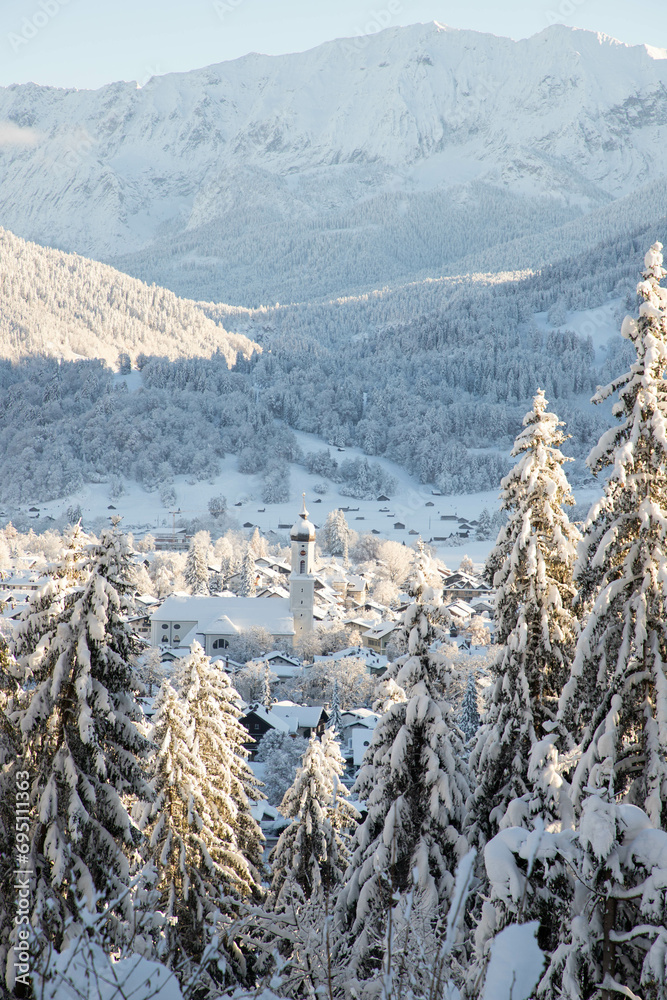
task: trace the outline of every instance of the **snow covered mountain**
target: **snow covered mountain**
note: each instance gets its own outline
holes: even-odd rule
[[[278,57],[254,55],[195,71],[151,79],[143,88],[122,82],[92,91],[61,90],[29,84],[0,89],[0,120],[13,123],[0,146],[0,224],[25,237],[116,263],[124,270],[196,298],[252,305],[333,295],[454,269],[455,262],[478,251],[541,234],[544,245],[554,229],[656,180],[664,173],[664,150],[667,145],[667,50],[625,45],[605,36],[557,25],[520,42],[432,23],[389,29],[367,38],[333,41],[305,53]]]
[[[75,255],[35,245],[0,229],[0,357],[16,361],[30,354],[44,354],[68,360],[80,358],[100,358],[114,365],[120,353],[129,353],[133,359],[140,353],[176,358],[184,356],[221,354],[231,367],[239,355],[249,357],[260,348],[245,336],[230,333],[205,315],[195,304],[181,299],[165,289],[148,286],[103,264]]]

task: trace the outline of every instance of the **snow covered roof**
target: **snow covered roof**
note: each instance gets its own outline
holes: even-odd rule
[[[285,721],[295,721],[298,728],[306,728],[315,729],[319,723],[323,714],[327,714],[322,706],[307,706],[275,704],[272,709],[272,713],[280,717]]]
[[[366,637],[379,639],[392,632],[399,627],[399,623],[395,622],[381,622],[371,626],[369,629],[362,634]]]
[[[197,632],[206,635],[234,635],[255,626],[261,626],[273,635],[294,635],[293,619],[287,598],[250,598],[217,596],[216,597],[188,596],[170,596],[151,617],[151,622],[194,621],[198,623]]]
[[[341,715],[345,725],[356,722],[367,728],[374,729],[381,716],[365,708],[358,708],[342,712]]]
[[[376,652],[366,647],[355,646],[346,648],[326,655],[316,655],[312,658],[314,662],[325,661],[335,661],[349,657],[364,659],[369,666],[381,667],[387,665],[387,657]]]
[[[448,606],[448,610],[451,612],[452,609],[456,609],[460,611],[469,615],[472,615],[476,612],[472,605],[462,600],[458,599]]]
[[[264,721],[273,728],[281,732],[288,733],[296,731],[296,726],[290,725],[290,721],[279,714],[272,710],[267,710],[264,706],[253,704],[245,715],[253,714]]]

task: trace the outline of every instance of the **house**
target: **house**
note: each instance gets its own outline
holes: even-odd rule
[[[447,606],[447,610],[455,624],[460,627],[460,626],[469,622],[471,617],[476,613],[472,606],[461,600],[458,600]]]
[[[359,767],[363,762],[363,757],[371,742],[374,729],[381,717],[367,709],[360,708],[341,713],[342,726],[340,735],[343,755],[349,762],[350,758],[355,767]]]
[[[399,622],[381,622],[371,626],[368,630],[362,633],[362,641],[364,645],[374,651],[384,655],[391,635],[399,626]]]
[[[344,749],[343,755],[348,761],[350,757],[355,768],[360,767],[363,763],[364,756],[371,743],[373,734],[371,730],[360,728],[352,731],[349,741]]]
[[[329,716],[325,709],[321,706],[301,706],[288,701],[275,703],[272,709],[272,713],[280,718],[290,726],[289,732],[297,732],[297,735],[309,738],[313,735],[321,737],[324,732]]]
[[[493,618],[495,610],[495,603],[491,600],[483,598],[479,599],[475,599],[471,601],[475,614],[482,615],[486,614]]]
[[[396,521],[393,526],[395,530],[401,530],[405,529],[405,524],[399,521]]]
[[[189,533],[184,529],[178,529],[177,531],[168,533],[154,533],[155,551],[174,551],[187,552],[193,535]]]
[[[255,626],[263,627],[271,635],[277,647],[288,649],[292,647],[294,635],[294,624],[288,598],[273,598],[269,599],[214,596],[173,595],[165,600],[161,606],[151,617],[151,645],[174,647],[189,646],[195,639],[201,643],[207,655],[214,658],[224,656],[232,641],[241,633]]]
[[[288,655],[287,653],[274,651],[265,656],[255,658],[251,663],[268,663],[271,672],[275,675],[278,680],[282,680],[294,677],[300,675],[303,671],[303,667],[300,661],[296,658]]]
[[[453,573],[440,570],[443,584],[443,600],[450,598],[460,598],[464,600],[475,598],[492,596],[492,588],[483,580],[460,571]]]
[[[365,597],[367,584],[365,578],[359,575],[349,575],[347,581],[347,596],[358,602],[362,601]]]
[[[289,576],[292,567],[287,563],[270,557],[262,557],[264,556],[256,558],[255,563],[256,567],[261,570],[267,569],[284,576]]]
[[[245,745],[250,752],[256,751],[257,745],[266,733],[273,730],[285,733],[289,733],[293,731],[288,723],[279,716],[260,705],[253,705],[239,720],[249,734],[249,738]]]
[[[385,671],[388,664],[388,660],[386,656],[380,654],[365,646],[360,647],[350,647],[325,655],[315,655],[312,662],[329,661],[335,661],[347,658],[357,658],[365,661],[368,672],[372,675],[380,675]]]
[[[377,502],[389,502],[390,498],[384,494],[377,497]]]

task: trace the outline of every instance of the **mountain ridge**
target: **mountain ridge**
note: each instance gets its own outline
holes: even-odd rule
[[[0,145],[0,224],[27,239],[97,258],[188,297],[252,305],[312,296],[333,296],[425,272],[436,273],[474,252],[482,238],[492,247],[538,233],[548,249],[550,231],[655,180],[664,172],[663,151],[667,143],[667,58],[651,46],[629,46],[601,34],[555,26],[519,42],[485,33],[440,28],[435,22],[325,43],[303,53],[281,56],[249,55],[193,71],[151,78],[143,87],[119,82],[90,92],[23,85],[0,89],[0,119],[26,131],[30,143]]]

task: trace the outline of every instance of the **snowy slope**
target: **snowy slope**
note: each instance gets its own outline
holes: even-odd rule
[[[193,303],[180,299],[166,289],[150,287],[107,266],[75,255],[37,246],[0,229],[0,358],[18,359],[30,353],[48,354],[69,360],[79,357],[100,358],[114,365],[120,352],[130,353],[134,359],[140,352],[171,357],[196,354],[210,355],[218,349],[231,366],[239,353],[248,358],[258,346],[244,336],[230,333],[210,319]]]
[[[61,90],[29,84],[0,90],[0,117],[26,129],[25,143],[0,147],[0,223],[20,235],[104,259],[119,258],[124,268],[198,298],[256,304],[281,291],[295,298],[289,272],[298,271],[302,297],[350,290],[357,274],[360,284],[409,276],[420,269],[436,269],[473,251],[477,243],[492,245],[550,230],[585,210],[621,197],[662,175],[667,134],[667,52],[645,46],[626,46],[606,36],[557,26],[521,42],[430,23],[386,30],[363,40],[338,40],[301,54],[277,57],[255,55],[194,71],[151,79],[143,88],[123,82],[91,91]]]
[[[451,527],[441,528],[440,514],[453,514],[475,520],[484,507],[492,513],[498,508],[497,491],[457,497],[434,496],[430,487],[419,483],[396,464],[382,458],[378,461],[397,482],[390,503],[358,500],[340,494],[338,484],[328,481],[329,491],[319,499],[312,487],[325,479],[322,475],[310,475],[302,465],[286,463],[285,470],[291,481],[290,499],[283,503],[267,504],[261,501],[261,477],[238,472],[236,456],[230,455],[220,461],[221,472],[207,483],[188,481],[190,477],[176,476],[174,482],[176,497],[174,509],[181,510],[186,520],[207,516],[208,499],[222,494],[227,498],[229,511],[240,527],[248,522],[258,526],[263,533],[275,532],[287,542],[288,530],[279,528],[280,524],[293,524],[301,504],[301,495],[305,492],[311,519],[318,526],[323,525],[329,512],[337,508],[359,508],[346,514],[350,527],[360,533],[378,531],[380,537],[413,546],[418,537],[409,531],[415,531],[427,541],[435,536],[450,534]],[[111,499],[108,483],[89,483],[76,492],[59,500],[38,504],[41,517],[61,518],[71,504],[80,504],[85,524],[90,525],[109,518],[109,503],[114,505],[114,516],[121,515],[124,530],[134,532],[145,530],[164,532],[172,528],[172,516],[156,493],[143,490],[139,484],[126,481],[124,495]],[[433,541],[433,546],[447,563],[456,567],[466,553],[475,561],[483,561],[493,542],[470,539],[455,545]],[[297,433],[299,444],[306,451],[319,449],[324,443],[313,435]],[[348,448],[344,457],[352,458],[363,455],[359,449]],[[139,389],[140,379],[137,372],[131,389]],[[27,513],[28,505],[11,513]],[[397,522],[406,524],[404,529],[393,528]],[[392,516],[382,512],[387,508]]]

